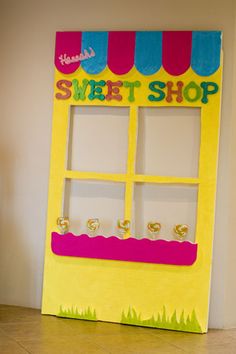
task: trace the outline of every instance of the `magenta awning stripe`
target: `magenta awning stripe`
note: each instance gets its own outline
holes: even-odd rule
[[[190,66],[191,62],[192,37],[192,31],[164,31],[163,34],[163,49],[162,64],[165,70],[170,74],[176,76],[180,75],[187,71]]]
[[[132,68],[134,64],[135,42],[135,32],[132,31],[128,32],[121,31],[123,32],[109,32],[108,39],[108,66],[110,70],[114,73],[118,75],[122,75],[128,73]]]
[[[74,72],[80,67],[80,61],[75,58],[79,58],[81,51],[81,46],[82,32],[56,32],[56,40],[55,61],[55,65],[57,69],[61,72],[65,74],[70,74]]]

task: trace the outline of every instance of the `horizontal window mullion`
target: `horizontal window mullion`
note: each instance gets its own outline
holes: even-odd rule
[[[66,178],[72,179],[91,180],[100,180],[107,181],[122,182],[126,182],[128,178],[129,177],[125,174],[102,173],[95,172],[79,171],[78,171],[66,170],[64,176]]]
[[[163,176],[147,175],[137,175],[137,174],[133,176],[133,178],[134,182],[151,183],[164,183],[169,184],[167,183],[180,184],[199,184],[200,182],[200,178],[182,177]]]

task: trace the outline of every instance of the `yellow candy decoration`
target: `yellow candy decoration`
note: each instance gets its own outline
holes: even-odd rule
[[[160,232],[161,228],[161,224],[158,222],[156,222],[150,221],[147,226],[147,227],[153,238]]]
[[[158,233],[161,229],[161,224],[158,222],[149,222],[147,226],[149,231],[152,233]]]
[[[184,240],[187,235],[189,230],[189,226],[185,224],[178,224],[174,227],[173,231],[176,239],[181,241]]]
[[[69,230],[69,217],[58,217],[57,220],[57,224],[60,234],[66,234]]]
[[[130,221],[126,219],[124,220],[119,219],[117,223],[117,226],[120,234],[123,235],[130,230]]]
[[[88,219],[87,223],[87,227],[90,233],[94,234],[99,228],[100,227],[100,223],[98,218],[94,218],[92,219]]]

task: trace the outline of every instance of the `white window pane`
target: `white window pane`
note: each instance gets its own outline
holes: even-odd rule
[[[128,138],[129,109],[121,107],[93,107],[77,106],[71,108],[68,150],[68,169],[74,170],[100,172],[115,173],[125,173],[126,169]]]
[[[196,219],[197,209],[197,201],[198,187],[189,185],[185,186],[181,185],[166,185],[148,184],[136,183],[134,191],[134,212],[133,210],[135,229],[135,234],[139,237],[148,236],[147,227],[148,221],[155,221],[160,222],[162,226],[160,234],[160,238],[167,239],[174,239],[172,230],[175,224],[187,224],[189,227],[189,232],[187,238],[187,240],[194,242],[195,238]]]
[[[191,108],[173,107],[169,108],[163,107],[152,107],[148,108],[139,108],[139,126],[137,148],[136,172],[140,174],[194,177],[198,177],[199,147],[200,149],[200,109],[196,108]]]
[[[69,216],[70,222],[70,231],[76,234],[88,233],[86,225],[88,219],[99,218],[101,226],[98,232],[99,235],[109,236],[114,235],[118,232],[116,226],[118,218],[123,218],[124,212],[124,203],[125,185],[121,183],[103,182],[72,180],[66,180],[64,200],[64,215]]]

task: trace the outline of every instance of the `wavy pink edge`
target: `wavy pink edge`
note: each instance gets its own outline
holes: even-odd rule
[[[189,266],[195,262],[197,258],[197,251],[198,245],[188,241],[180,242],[175,240],[171,241],[161,239],[155,240],[151,240],[146,238],[140,239],[133,238],[123,239],[113,236],[107,238],[103,236],[89,237],[88,235],[84,234],[77,236],[71,233],[68,233],[64,235],[59,234],[56,232],[52,232],[51,237],[51,248],[53,253],[59,256],[66,256],[102,259],[124,261],[163,264]]]

